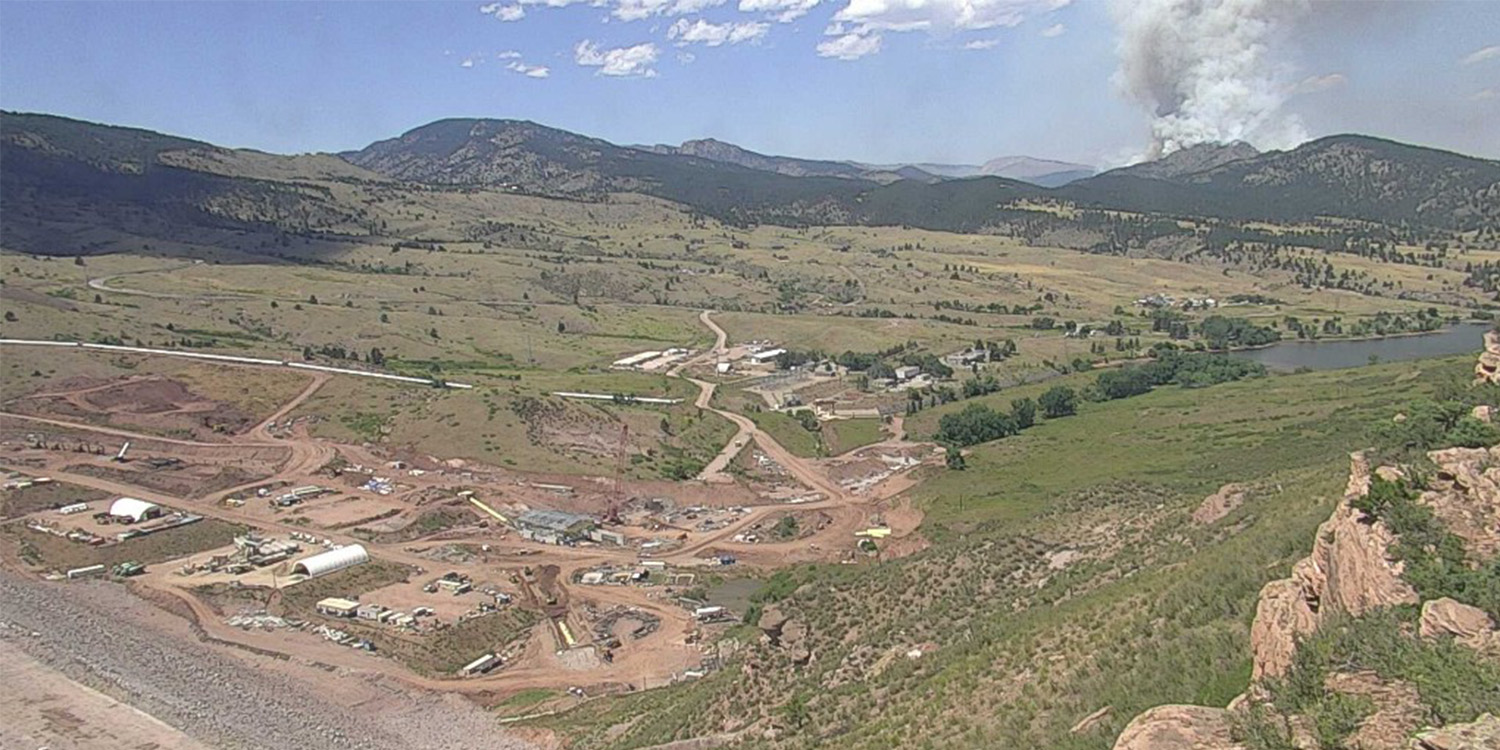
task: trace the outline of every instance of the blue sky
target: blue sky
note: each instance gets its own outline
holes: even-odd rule
[[[1211,133],[1238,133],[1241,119],[1261,123],[1244,135],[1264,146],[1293,137],[1357,131],[1500,159],[1500,2],[1322,3],[1296,13],[1264,0],[1264,35],[1230,42],[1213,36],[1216,19],[1200,14],[1182,23],[1199,0],[1144,0],[1127,6],[1087,0],[505,0],[490,2],[106,2],[0,2],[0,106],[155,129],[225,145],[283,152],[350,150],[444,116],[523,118],[623,143],[658,143],[712,136],[767,153],[874,161],[975,162],[1010,153],[1106,164],[1140,153],[1153,139],[1152,103],[1130,98],[1122,69],[1123,20],[1190,30],[1179,48],[1148,50],[1180,67],[1172,84]],[[1253,43],[1235,81],[1202,82],[1228,48]],[[1227,107],[1202,92],[1247,84],[1266,90]]]

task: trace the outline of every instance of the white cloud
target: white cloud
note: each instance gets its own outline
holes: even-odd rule
[[[696,60],[696,56],[690,52],[682,51],[677,54],[678,61],[683,64],[690,64]]]
[[[1460,64],[1467,66],[1476,64],[1494,59],[1500,58],[1500,45],[1495,45],[1482,48],[1477,50],[1462,58]]]
[[[1294,95],[1299,94],[1310,94],[1325,91],[1346,84],[1348,80],[1342,73],[1331,73],[1324,75],[1307,77],[1292,87],[1290,93]]]
[[[471,68],[475,66],[475,62],[472,58],[467,58],[462,60],[459,67],[466,68]]]
[[[519,2],[508,4],[496,2],[479,7],[481,13],[492,16],[501,21],[510,22],[517,21],[525,17],[526,12]]]
[[[849,0],[848,4],[834,16],[835,20],[851,23],[863,30],[909,31],[914,30],[973,30],[1000,27],[1014,27],[1032,15],[1046,13],[1068,3],[1055,0]]]
[[[575,47],[575,60],[579,65],[599,68],[598,74],[617,77],[655,77],[657,72],[651,67],[657,60],[659,51],[654,43],[645,43],[629,47],[603,50],[591,40],[582,40]]]
[[[821,0],[739,0],[738,9],[743,12],[752,13],[765,13],[771,18],[781,23],[787,23],[807,14],[810,10],[818,5]]]
[[[694,13],[723,4],[726,0],[614,0],[615,7],[611,14],[618,19],[629,21],[638,20],[660,15],[676,16]]]
[[[987,39],[972,40],[966,43],[963,48],[967,50],[985,50],[994,48],[1000,43],[1000,39],[991,38]]]
[[[679,46],[694,43],[700,43],[711,47],[757,40],[765,36],[770,27],[767,23],[753,22],[713,24],[701,19],[690,22],[686,19],[678,19],[668,30],[668,38],[678,40]]]
[[[1062,23],[1056,23],[1045,28],[1040,32],[1041,36],[1048,38],[1054,38],[1063,35],[1066,31],[1066,26]]]
[[[518,59],[522,57],[522,54],[518,51],[512,50],[508,50],[497,53],[496,57],[499,59]]]
[[[537,66],[527,65],[518,61],[513,61],[506,66],[507,69],[531,78],[547,78],[550,74],[550,69],[545,66]]]
[[[833,58],[841,60],[855,60],[868,55],[876,53],[881,49],[882,38],[879,34],[863,35],[856,33],[849,33],[824,41],[817,45],[816,51],[819,56]]]
[[[1493,88],[1488,88],[1479,91],[1471,95],[1469,99],[1476,102],[1490,101],[1500,99],[1500,90]]]

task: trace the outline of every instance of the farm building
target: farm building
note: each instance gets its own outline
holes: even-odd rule
[[[110,506],[109,515],[136,523],[152,518],[156,518],[162,514],[161,506],[138,499],[127,497],[122,497],[115,500]]]
[[[903,381],[910,380],[921,374],[921,368],[916,366],[902,366],[894,369],[896,379]]]
[[[292,568],[292,573],[314,578],[368,562],[369,556],[363,545],[355,544],[330,550],[298,561]]]

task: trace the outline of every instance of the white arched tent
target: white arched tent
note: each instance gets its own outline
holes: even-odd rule
[[[160,506],[139,499],[128,497],[120,497],[111,504],[109,511],[110,516],[125,518],[137,523],[160,514],[161,510]]]
[[[362,545],[354,544],[320,553],[296,562],[291,570],[293,575],[301,574],[309,578],[314,578],[368,562],[370,557]]]

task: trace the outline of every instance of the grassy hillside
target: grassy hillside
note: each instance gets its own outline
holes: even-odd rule
[[[1249,682],[1248,629],[1259,588],[1301,556],[1347,480],[1347,451],[1363,446],[1373,422],[1402,402],[1468,370],[1467,357],[1347,371],[1266,378],[1197,390],[1167,389],[1131,399],[1085,406],[1079,413],[976,450],[967,472],[946,472],[918,490],[915,498],[931,512],[924,528],[942,543],[914,557],[863,567],[802,568],[776,574],[759,598],[808,629],[795,645],[761,645],[757,631],[747,630],[734,666],[701,682],[587,705],[547,723],[585,747],[641,747],[681,737],[754,728],[736,747],[999,747],[1108,748],[1122,725],[1139,710],[1162,703],[1189,702],[1223,705]],[[1205,495],[1232,480],[1246,488],[1245,504],[1209,526],[1188,518]],[[1082,717],[1107,705],[1112,711],[1093,728],[1075,735],[1068,731]]]

